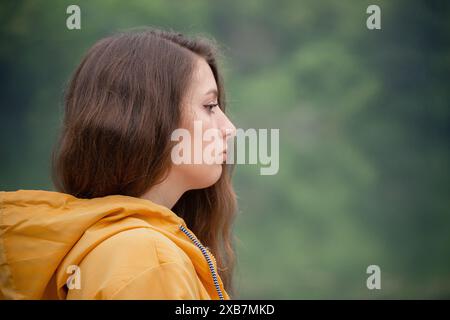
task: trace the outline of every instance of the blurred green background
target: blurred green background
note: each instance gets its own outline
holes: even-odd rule
[[[450,298],[450,175],[449,171],[450,103],[450,1],[339,1],[335,0],[273,1],[264,0],[230,1],[98,1],[2,1],[0,5],[0,88],[1,92],[0,161],[0,190],[52,189],[49,171],[49,159],[62,116],[62,93],[70,75],[87,49],[97,40],[116,31],[147,25],[173,29],[188,34],[202,34],[215,38],[222,46],[224,70],[231,118],[238,128],[280,128],[280,169],[276,176],[260,176],[258,165],[239,165],[234,178],[240,209],[235,225],[238,260],[236,278],[237,298],[268,299]],[[81,30],[67,30],[66,25],[66,7],[77,3],[81,9]],[[381,30],[368,30],[366,9],[371,3],[381,6]],[[381,290],[368,290],[366,269],[371,263],[381,267]]]

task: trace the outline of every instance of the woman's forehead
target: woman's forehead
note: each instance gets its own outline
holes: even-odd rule
[[[210,67],[206,61],[202,58],[197,60],[196,67],[194,73],[192,84],[192,93],[196,96],[201,96],[199,97],[208,96],[214,97],[217,96],[217,86],[215,78],[213,73]]]

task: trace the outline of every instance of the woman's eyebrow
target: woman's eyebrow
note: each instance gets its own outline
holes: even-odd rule
[[[216,97],[218,96],[218,92],[217,89],[212,89],[208,90],[205,94],[206,95],[212,94],[216,96]]]

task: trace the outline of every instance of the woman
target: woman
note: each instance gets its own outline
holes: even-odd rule
[[[114,35],[99,41],[90,49],[76,70],[66,92],[63,128],[53,159],[53,178],[57,191],[27,190],[0,193],[1,210],[0,219],[0,297],[4,299],[231,299],[234,258],[231,228],[236,208],[236,200],[230,181],[230,170],[226,163],[226,148],[214,150],[211,156],[222,162],[174,162],[176,141],[172,139],[175,131],[182,129],[193,134],[192,146],[201,146],[201,152],[211,144],[226,146],[227,139],[234,136],[235,128],[225,114],[224,88],[216,60],[216,50],[212,42],[201,38],[189,39],[178,33],[151,29]],[[202,136],[194,135],[199,123],[203,131],[212,130],[219,132],[219,138],[208,144]],[[191,153],[189,148],[181,152]]]

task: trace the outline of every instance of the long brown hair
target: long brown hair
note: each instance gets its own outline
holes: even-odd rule
[[[82,198],[91,198],[117,194],[138,197],[165,178],[170,164],[171,134],[179,125],[182,117],[182,102],[195,69],[195,59],[200,56],[205,59],[214,74],[218,89],[219,106],[224,110],[226,105],[223,80],[218,68],[217,57],[218,51],[215,42],[205,37],[188,38],[179,33],[151,28],[142,30],[119,33],[98,41],[87,53],[73,75],[65,93],[65,114],[60,137],[53,154],[52,177],[56,190]],[[222,176],[217,183],[206,189],[187,191],[171,209],[178,215],[183,218],[202,243],[209,248],[216,258],[219,274],[229,295],[233,295],[232,280],[235,259],[232,230],[236,207],[236,198],[231,183],[232,167],[224,164]]]

